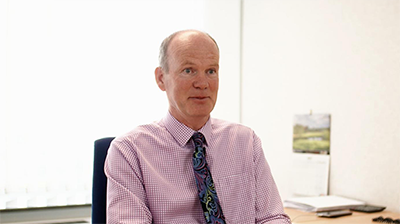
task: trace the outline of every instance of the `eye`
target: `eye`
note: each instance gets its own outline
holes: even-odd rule
[[[217,73],[215,69],[211,69],[206,72],[210,75],[215,75]]]
[[[190,68],[185,68],[183,71],[184,74],[189,74],[193,73],[193,70]]]

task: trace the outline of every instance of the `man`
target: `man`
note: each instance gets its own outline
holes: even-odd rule
[[[117,138],[112,142],[106,162],[105,171],[108,178],[107,205],[107,223],[177,223],[181,224],[202,223],[222,223],[239,224],[262,223],[290,223],[288,216],[284,213],[280,197],[262,150],[260,140],[251,129],[241,125],[210,118],[210,114],[216,104],[219,80],[219,50],[215,41],[207,34],[194,30],[187,30],[174,33],[163,41],[160,50],[160,66],[155,71],[155,79],[160,89],[166,92],[169,102],[169,111],[161,121],[138,127],[125,135]]]

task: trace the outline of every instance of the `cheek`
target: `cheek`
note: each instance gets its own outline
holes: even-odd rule
[[[173,95],[176,100],[180,100],[180,101],[187,97],[188,94],[190,90],[190,84],[185,82],[181,82],[183,81],[179,82],[175,82],[173,86],[170,90],[171,94],[173,94]]]
[[[174,91],[179,93],[184,94],[188,92],[192,86],[192,82],[189,80],[179,80],[174,83],[175,85]]]
[[[219,88],[219,80],[218,79],[212,82],[210,82],[210,87],[212,91],[217,92]]]

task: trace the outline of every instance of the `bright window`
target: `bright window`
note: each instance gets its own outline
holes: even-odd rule
[[[177,30],[192,28],[202,30],[204,25],[204,2],[200,0],[37,0],[10,0],[1,2],[3,20],[0,24],[2,43],[0,79],[1,93],[0,136],[0,209],[90,203],[92,174],[93,142],[99,138],[118,135],[127,132],[137,125],[150,122],[165,115],[167,108],[167,101],[163,91],[159,90],[154,80],[154,70],[158,63],[158,48],[164,37]]]

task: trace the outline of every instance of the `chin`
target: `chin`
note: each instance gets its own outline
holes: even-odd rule
[[[197,106],[190,108],[187,112],[193,117],[199,117],[197,118],[207,117],[209,116],[214,107],[211,105],[207,105],[209,106],[202,105],[204,106]]]
[[[196,117],[201,118],[210,116],[211,110],[206,110],[208,111],[194,111],[192,114],[193,117]]]

